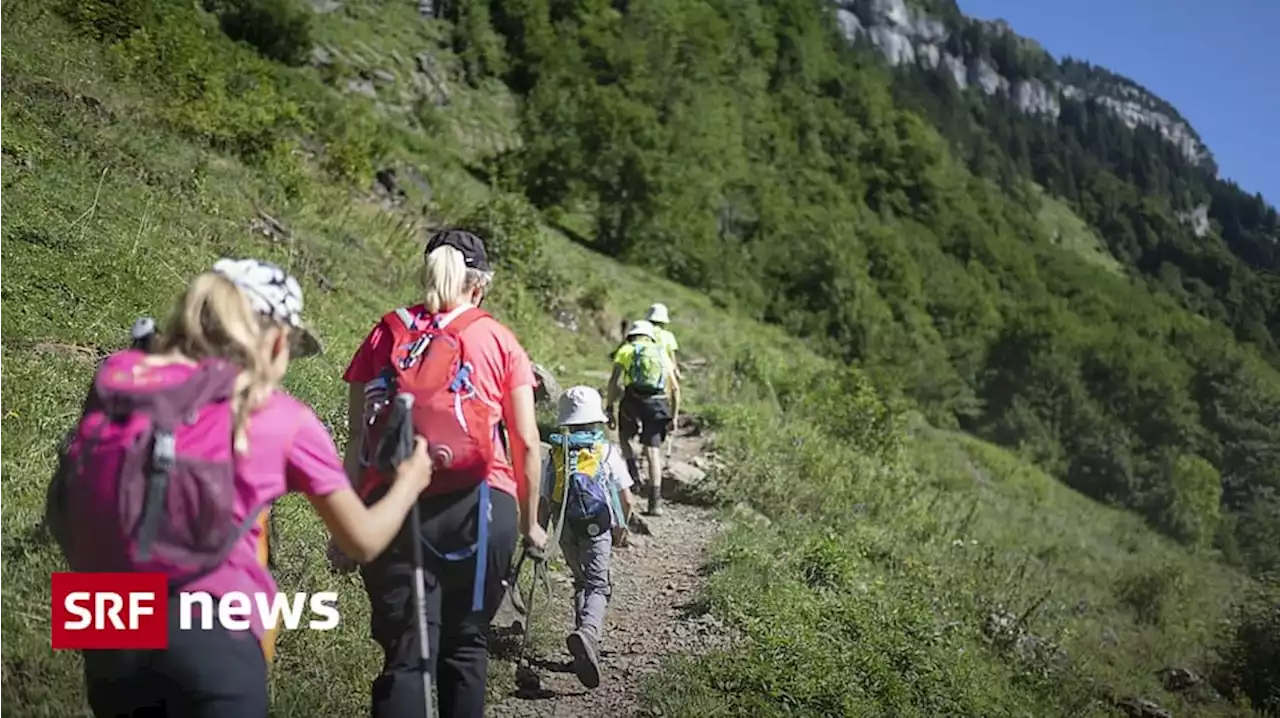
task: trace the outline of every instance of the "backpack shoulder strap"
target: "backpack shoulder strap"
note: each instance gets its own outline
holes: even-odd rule
[[[492,317],[489,313],[477,307],[471,307],[456,315],[442,330],[455,336],[459,335],[478,320]]]
[[[605,440],[604,446],[596,449],[598,458],[598,464],[595,478],[598,480],[607,479],[612,480],[610,467],[608,462],[612,454],[612,447],[610,443]]]
[[[416,331],[418,317],[412,312],[410,308],[401,306],[384,315],[381,322],[386,325],[388,329],[395,334],[400,335]]]
[[[389,314],[387,318],[390,318],[393,314],[404,325],[406,329],[410,330],[414,329],[416,322],[416,317],[411,313],[407,307],[399,307]]]

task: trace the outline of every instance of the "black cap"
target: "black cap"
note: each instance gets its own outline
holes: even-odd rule
[[[483,240],[477,235],[469,231],[458,229],[445,229],[437,232],[430,237],[424,253],[428,254],[437,248],[443,246],[448,246],[456,249],[463,255],[466,266],[471,269],[486,272],[491,271]]]

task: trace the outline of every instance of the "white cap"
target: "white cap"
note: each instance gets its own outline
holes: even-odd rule
[[[602,400],[599,392],[588,386],[579,385],[569,388],[560,398],[558,410],[558,424],[563,425],[579,425],[601,423],[608,422],[602,407]]]
[[[268,262],[252,259],[236,259],[222,258],[214,264],[213,271],[234,283],[248,300],[254,311],[275,321],[288,325],[300,335],[298,358],[322,353],[323,348],[318,339],[302,319],[303,300],[301,287],[295,278],[276,265]]]
[[[662,323],[670,323],[668,309],[665,304],[659,303],[655,303],[648,309],[647,320],[651,322]]]
[[[651,339],[655,339],[654,327],[649,321],[643,320],[637,320],[631,324],[626,333],[626,337],[643,336]]]

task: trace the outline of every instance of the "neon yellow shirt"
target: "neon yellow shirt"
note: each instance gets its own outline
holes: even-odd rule
[[[661,327],[655,327],[655,331],[657,342],[662,346],[669,357],[673,359],[679,348],[677,341],[673,333]]]
[[[657,342],[646,338],[641,338],[624,344],[615,352],[613,359],[614,364],[622,367],[621,386],[625,388],[630,383],[635,355],[635,344],[640,342],[653,344]],[[666,360],[663,365],[669,382],[673,375],[670,357],[666,352],[665,347],[662,355]]]

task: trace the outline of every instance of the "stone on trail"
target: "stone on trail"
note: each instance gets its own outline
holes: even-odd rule
[[[702,482],[706,477],[706,472],[688,463],[677,460],[671,460],[667,465],[664,471],[674,484],[678,491],[691,488]]]
[[[534,362],[533,369],[537,383],[535,390],[535,400],[539,402],[546,402],[555,407],[563,391],[554,375],[548,369]]]

